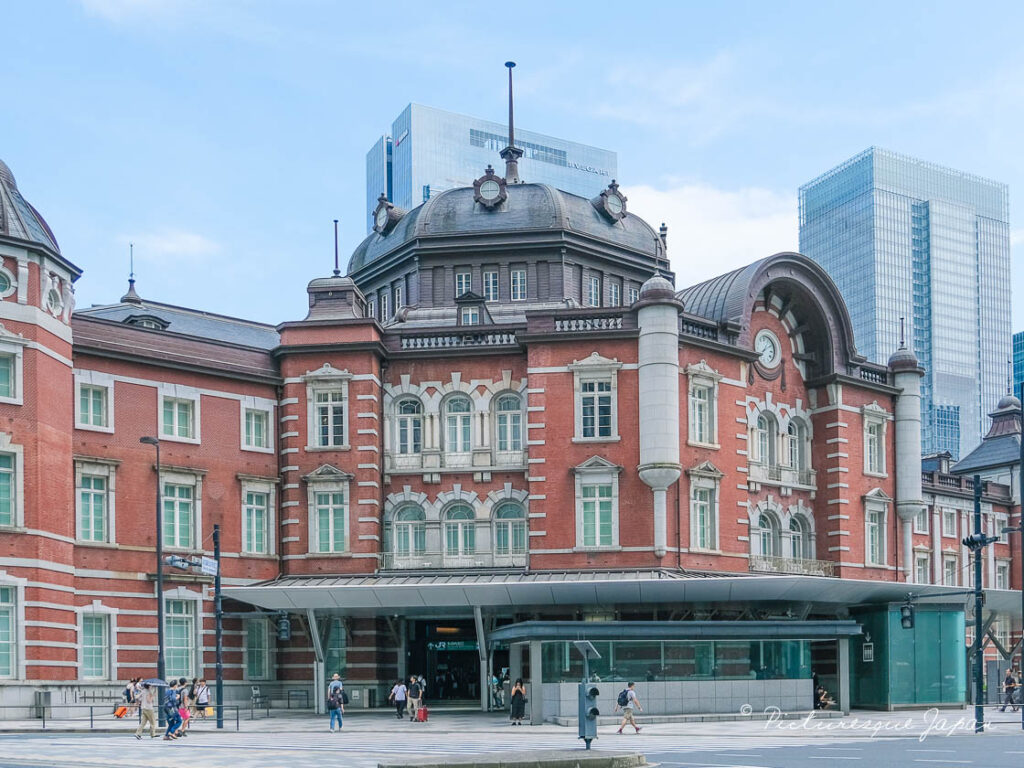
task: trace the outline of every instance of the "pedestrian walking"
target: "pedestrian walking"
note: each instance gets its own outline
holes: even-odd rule
[[[518,725],[522,726],[522,720],[525,714],[525,707],[527,700],[525,687],[521,678],[518,678],[515,682],[510,695],[510,719],[513,726]]]
[[[199,680],[195,688],[195,693],[196,709],[201,718],[205,719],[207,716],[207,709],[210,704],[210,690],[206,682],[205,678]]]
[[[342,682],[338,673],[334,673],[331,680],[328,685],[327,694],[327,707],[330,718],[330,728],[331,732],[335,732],[335,720],[338,724],[338,732],[340,732],[343,724],[344,702],[344,687]]]
[[[155,711],[156,697],[156,692],[149,683],[142,683],[141,689],[136,698],[139,707],[140,717],[140,721],[134,736],[141,741],[143,732],[148,724],[150,728],[150,734],[151,738],[156,738],[158,725]]]
[[[1000,711],[1004,713],[1009,704],[1014,712],[1018,709],[1014,695],[1017,687],[1017,681],[1015,675],[1016,670],[1012,670],[1008,669],[1003,684],[1004,700]]]
[[[629,682],[627,688],[619,693],[613,713],[621,708],[623,712],[623,718],[617,733],[622,735],[624,727],[628,724],[635,728],[635,732],[639,733],[641,729],[636,723],[634,717],[634,707],[640,711],[644,711],[635,692],[635,682]]]
[[[179,715],[181,719],[181,723],[177,731],[178,735],[183,736],[187,736],[187,730],[191,719],[190,708],[191,704],[188,681],[184,676],[178,679],[179,707]]]
[[[396,717],[400,720],[404,717],[407,701],[407,688],[402,680],[398,680],[393,687],[389,696],[389,700],[395,704],[396,710]]]
[[[165,694],[163,703],[164,713],[167,723],[167,728],[163,740],[170,740],[178,738],[177,731],[181,724],[181,718],[179,712],[180,697],[177,690],[178,686],[178,682],[172,680]]]
[[[411,676],[407,691],[408,712],[410,721],[416,721],[416,711],[421,707],[422,695],[422,688],[416,676]]]

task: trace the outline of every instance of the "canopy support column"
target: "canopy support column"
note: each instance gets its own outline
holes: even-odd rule
[[[530,654],[530,689],[529,693],[530,711],[530,725],[541,725],[543,721],[543,702],[541,644],[540,640],[531,640],[529,644]]]
[[[839,637],[838,642],[837,656],[838,668],[837,682],[838,686],[839,708],[845,714],[850,714],[850,645],[848,637]]]
[[[321,640],[320,629],[316,618],[314,609],[307,609],[307,619],[308,629],[314,653],[314,673],[312,697],[315,712],[322,715],[325,711],[325,697],[321,691],[322,683],[325,678],[325,662],[323,646]]]
[[[476,631],[480,669],[479,677],[480,683],[479,687],[481,711],[486,712],[488,708],[489,682],[490,678],[488,671],[488,653],[481,606],[474,605],[474,619]]]

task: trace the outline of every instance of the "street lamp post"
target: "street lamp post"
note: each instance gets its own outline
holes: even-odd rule
[[[157,677],[162,681],[166,680],[164,648],[164,616],[163,593],[163,551],[161,513],[162,502],[161,493],[161,485],[160,442],[158,438],[150,436],[140,437],[140,443],[154,446],[156,450],[156,500],[155,505],[156,545],[156,570],[157,616],[158,621],[157,634]],[[158,707],[159,723],[161,727],[165,726],[163,707]]]

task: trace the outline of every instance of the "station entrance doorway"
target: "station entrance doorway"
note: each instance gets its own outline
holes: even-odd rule
[[[427,680],[427,700],[435,702],[450,701],[479,702],[481,689],[479,648],[473,620],[452,619],[448,620],[415,620],[408,623],[406,641],[408,675],[421,675]],[[500,669],[508,665],[507,650],[495,654],[494,664],[500,677]],[[487,687],[490,681],[486,679],[482,684]],[[504,660],[498,657],[503,653]]]

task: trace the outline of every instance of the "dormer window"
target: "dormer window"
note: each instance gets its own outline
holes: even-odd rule
[[[460,325],[480,325],[480,311],[478,306],[470,306],[461,308],[460,317]]]
[[[164,330],[169,326],[169,322],[161,318],[151,315],[132,315],[124,320],[126,324],[147,329],[160,330]]]
[[[457,323],[461,326],[465,326],[487,324],[491,322],[489,314],[484,305],[484,298],[470,291],[463,294],[456,299],[457,311]]]

